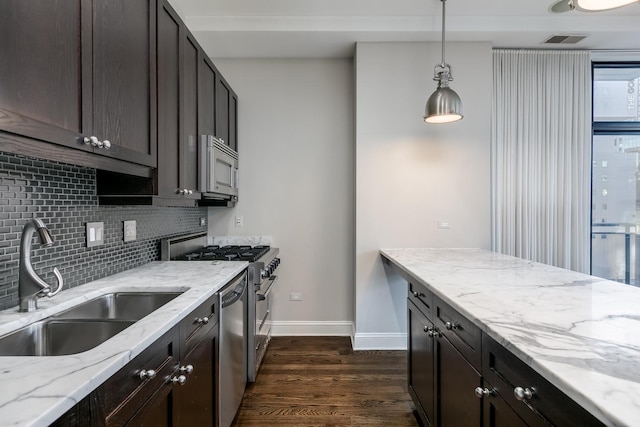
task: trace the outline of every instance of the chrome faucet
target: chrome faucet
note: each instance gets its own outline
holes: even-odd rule
[[[22,232],[20,250],[19,279],[19,312],[31,312],[37,310],[37,298],[44,296],[52,297],[58,293],[63,287],[63,280],[58,269],[54,268],[53,272],[57,280],[57,285],[54,289],[47,283],[35,272],[31,263],[31,248],[33,235],[36,230],[41,243],[45,246],[51,246],[54,242],[48,229],[40,219],[35,218],[28,221],[24,226]]]

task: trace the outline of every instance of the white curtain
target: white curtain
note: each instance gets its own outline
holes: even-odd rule
[[[590,268],[591,128],[591,72],[590,51],[508,50],[496,49],[493,53],[492,145],[492,250],[499,252],[578,271],[588,273]]]

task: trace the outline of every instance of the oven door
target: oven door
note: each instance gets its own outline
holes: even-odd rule
[[[262,287],[262,289],[256,292],[256,361],[256,366],[260,366],[259,365],[266,349],[266,345],[270,336],[271,326],[271,293],[277,280],[277,276],[273,275],[266,282]]]

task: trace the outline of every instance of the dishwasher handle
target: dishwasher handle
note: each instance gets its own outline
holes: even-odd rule
[[[225,308],[235,303],[242,298],[246,290],[247,280],[245,275],[242,281],[231,290],[223,293],[221,297],[221,308]]]

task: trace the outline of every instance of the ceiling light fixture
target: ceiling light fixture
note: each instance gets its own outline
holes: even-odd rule
[[[578,9],[586,11],[600,11],[612,9],[628,5],[632,3],[638,2],[638,0],[570,0],[570,2],[573,1]]]
[[[451,66],[445,62],[445,6],[446,0],[440,0],[442,4],[442,62],[434,67],[434,80],[438,82],[437,88],[427,101],[425,111],[424,121],[428,123],[447,123],[457,121],[463,119],[462,110],[462,103],[460,98],[456,92],[449,87],[449,82],[453,80]]]

